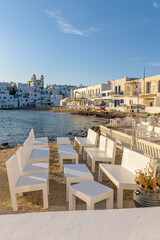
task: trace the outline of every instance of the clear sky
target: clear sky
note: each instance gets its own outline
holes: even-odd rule
[[[146,68],[146,76],[151,76],[160,74],[160,0],[0,0],[0,81],[4,81],[27,82],[34,73],[39,78],[42,73],[47,84],[69,84],[80,85],[78,84],[89,85],[99,83],[103,83],[108,80],[120,78],[125,76],[132,77],[143,77],[143,69]]]

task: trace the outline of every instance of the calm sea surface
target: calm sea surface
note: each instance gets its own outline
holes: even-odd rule
[[[61,113],[43,112],[38,111],[20,110],[0,110],[0,144],[7,142],[12,146],[16,146],[18,142],[19,143],[23,143],[27,138],[31,128],[34,128],[36,137],[40,137],[47,136],[51,142],[51,140],[55,140],[57,136],[66,136],[70,137],[71,133],[76,134],[82,130],[86,130],[93,126],[97,126],[101,123],[105,123],[105,120],[99,119],[95,117],[89,116],[84,116]]]

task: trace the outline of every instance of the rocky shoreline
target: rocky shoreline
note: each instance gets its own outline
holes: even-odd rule
[[[121,118],[129,116],[133,115],[132,114],[132,113],[116,111],[110,112],[102,110],[97,110],[93,109],[91,110],[75,109],[61,108],[55,107],[55,108],[43,110],[44,111],[51,112],[66,113],[82,115],[87,116],[91,116],[105,118],[107,119],[118,118],[116,117]]]

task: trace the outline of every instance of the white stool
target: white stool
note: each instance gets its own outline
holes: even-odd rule
[[[94,180],[93,176],[85,164],[64,164],[64,181],[66,184],[66,198],[68,202],[69,200],[69,188],[72,183],[77,183],[89,180]]]
[[[58,154],[59,154],[60,168],[60,172],[64,171],[63,170],[63,162],[65,159],[68,160],[72,160],[72,163],[74,160],[77,165],[79,162],[79,157],[77,153],[74,149],[59,149]]]
[[[94,208],[94,204],[103,200],[106,199],[106,208],[111,209],[113,208],[113,189],[107,187],[97,182],[90,180],[87,181],[72,185],[69,188],[69,210],[75,210],[76,208],[76,197],[77,197],[86,202],[87,206],[87,210],[93,210]]]
[[[70,139],[67,137],[57,137],[57,145],[71,145]]]

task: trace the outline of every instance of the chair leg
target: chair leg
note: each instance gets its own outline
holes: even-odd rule
[[[63,159],[64,158],[60,157],[60,172],[64,171],[63,170]]]
[[[47,181],[47,186],[48,194],[49,196],[49,177]]]
[[[79,162],[79,157],[78,155],[75,159],[75,164],[78,164]]]
[[[69,181],[67,179],[66,184],[66,200],[69,201],[69,189],[70,185],[71,185]]]
[[[97,181],[102,182],[103,178],[103,172],[99,166],[98,179],[99,180]]]
[[[106,209],[113,209],[113,190],[112,193],[111,193],[109,198],[107,198],[106,203]]]
[[[74,141],[73,146],[76,147],[76,140],[74,138]]]
[[[95,161],[96,160],[92,159],[91,158],[92,164],[91,168],[92,172],[95,172]]]
[[[47,184],[46,184],[43,189],[43,204],[45,209],[49,208],[48,207],[48,188]]]
[[[15,193],[11,193],[11,198],[13,211],[18,211],[18,205],[16,195]]]
[[[79,151],[80,156],[82,153],[82,146],[80,144]]]
[[[87,155],[86,151],[83,151],[83,160],[86,160],[87,159]]]
[[[91,166],[91,163],[89,155],[87,153],[87,165],[90,166]]]

